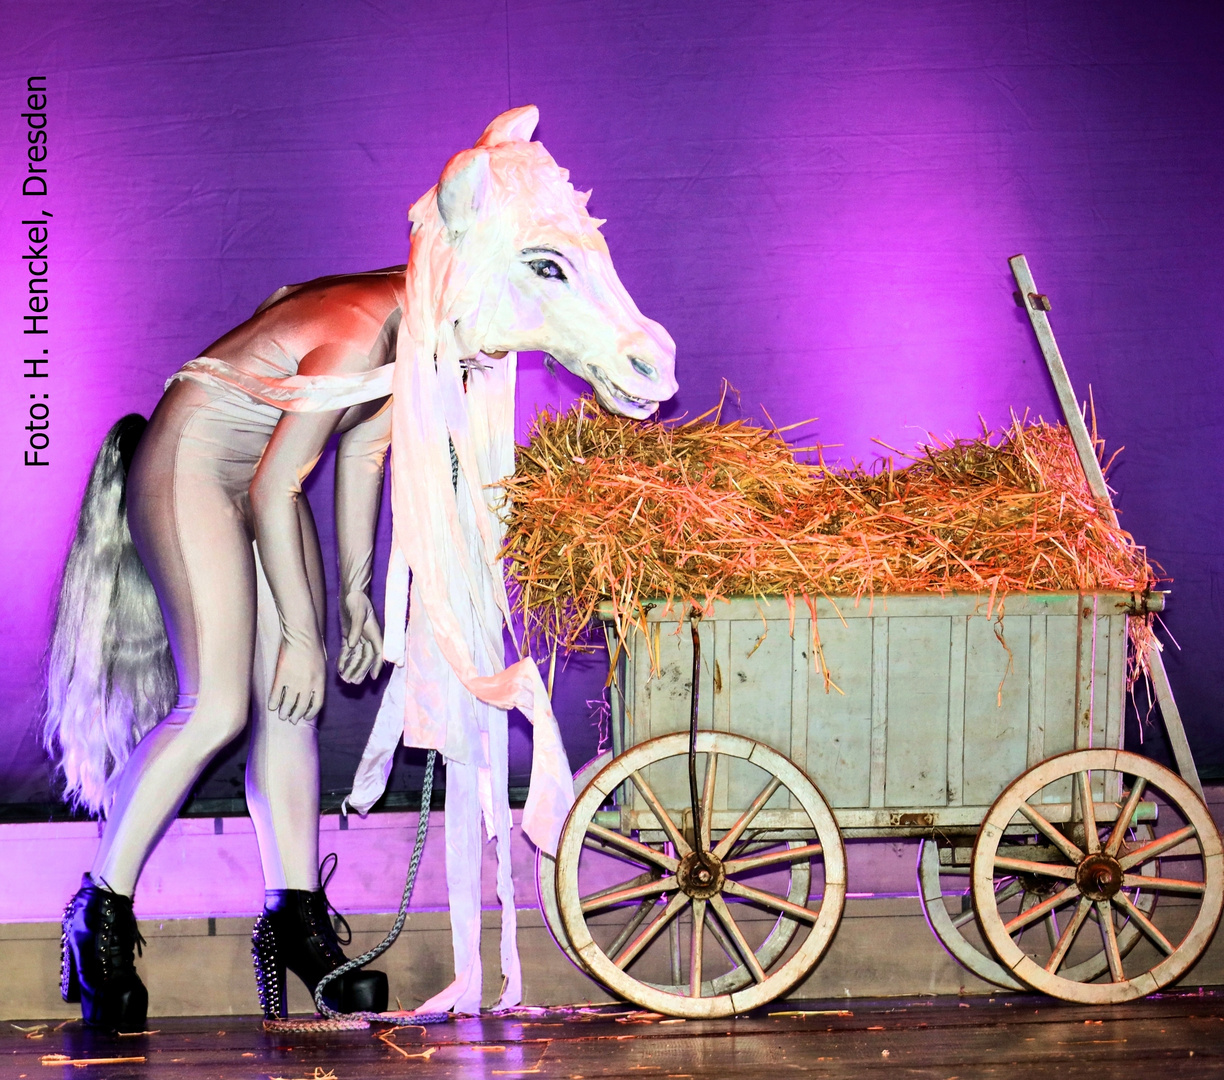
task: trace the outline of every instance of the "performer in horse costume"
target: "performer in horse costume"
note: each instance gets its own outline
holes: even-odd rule
[[[529,106],[501,115],[412,208],[413,247],[408,269],[325,279],[281,292],[172,379],[147,428],[131,416],[112,428],[93,468],[65,573],[51,655],[46,737],[66,777],[68,797],[108,817],[98,856],[65,914],[63,991],[94,1025],[128,1031],[143,1028],[148,998],[134,968],[136,930],[131,898],[141,867],[209,759],[248,724],[248,686],[256,687],[246,785],[269,894],[255,932],[257,975],[266,1015],[283,1015],[285,966],[311,987],[343,961],[317,879],[317,716],[323,703],[322,570],[312,517],[299,488],[333,432],[340,430],[336,508],[341,567],[342,677],[356,682],[378,667],[380,650],[397,665],[355,785],[353,805],[365,810],[381,792],[397,738],[442,751],[447,763],[447,869],[455,944],[456,981],[427,1006],[477,1011],[480,997],[479,924],[480,806],[498,845],[506,1005],[518,999],[506,777],[506,710],[520,707],[536,724],[532,783],[522,825],[534,841],[552,851],[572,794],[564,753],[538,670],[528,657],[505,668],[501,634],[510,614],[499,559],[498,482],[513,470],[514,352],[544,350],[591,384],[605,408],[643,418],[674,392],[674,346],[664,329],[641,315],[616,276],[598,224],[542,146],[528,141],[539,115]],[[384,651],[368,594],[373,531],[388,433],[391,437],[394,528]],[[358,969],[329,986],[328,1003],[344,1011],[386,1008],[385,977]]]
[[[131,958],[137,935],[131,898],[143,865],[208,761],[251,723],[245,783],[267,890],[264,919],[277,939],[281,981],[286,964],[311,987],[343,960],[319,885],[317,717],[324,700],[324,577],[315,524],[300,485],[333,433],[340,430],[336,477],[336,513],[341,565],[342,677],[355,683],[378,669],[381,638],[369,596],[374,534],[391,419],[385,400],[327,413],[293,414],[189,379],[175,377],[149,420],[128,416],[111,430],[93,468],[64,577],[51,653],[46,737],[58,751],[70,798],[107,818],[94,863],[64,915],[63,996],[81,1002],[85,1021],[104,1028],[142,1030],[148,1000]],[[252,374],[285,375],[367,370],[393,361],[403,293],[403,274],[396,270],[325,279],[274,294],[251,319],[210,346],[208,355]],[[332,1007],[385,1009],[387,981],[380,972],[355,972],[339,981]]]

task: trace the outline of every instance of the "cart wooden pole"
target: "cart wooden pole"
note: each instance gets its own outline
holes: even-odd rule
[[[1110,494],[1085,421],[1048,319],[1049,300],[1038,291],[1024,255],[1019,253],[1008,261],[1018,286],[1022,305],[1027,313],[1047,365],[1061,407],[1090,489],[1103,505],[1115,524],[1117,519]],[[1149,649],[1147,659],[1156,695],[1180,774],[1201,799],[1203,792],[1179,711],[1172,692],[1159,648],[1154,643]]]

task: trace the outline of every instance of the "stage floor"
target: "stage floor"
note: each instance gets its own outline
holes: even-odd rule
[[[1224,1074],[1224,993],[1168,994],[1121,1006],[1082,1007],[1026,996],[795,1003],[728,1021],[676,1021],[618,1006],[588,1010],[526,1010],[421,1027],[326,1033],[266,1034],[259,1020],[245,1017],[158,1019],[148,1034],[109,1038],[81,1029],[80,1021],[6,1024],[0,1038],[0,1075],[7,1080],[44,1080],[56,1076],[111,1080],[266,1080],[374,1080],[385,1077],[532,1077],[589,1080],[596,1077],[777,1078],[787,1074],[840,1078],[888,1075],[936,1080],[969,1080],[974,1077],[1092,1077],[1097,1080],[1158,1075],[1163,1080]]]

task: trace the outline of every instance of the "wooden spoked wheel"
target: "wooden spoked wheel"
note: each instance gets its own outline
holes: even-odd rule
[[[701,788],[700,819],[694,830],[686,799],[672,798],[669,793],[688,790],[688,734],[677,733],[638,744],[601,770],[578,797],[562,832],[556,863],[556,895],[565,936],[589,973],[624,998],[660,1013],[695,1018],[726,1016],[756,1008],[791,989],[811,970],[831,941],[844,905],[846,882],[845,852],[833,814],[815,786],[796,765],[764,744],[730,733],[703,731],[697,735],[697,765]],[[595,820],[608,795],[623,784],[633,786],[649,827],[628,836]],[[751,794],[744,809],[718,816],[714,811],[722,777]],[[785,828],[777,827],[779,805],[785,812]],[[704,863],[693,847],[698,840],[707,857]]]
[[[1026,985],[1059,998],[1084,1003],[1114,1003],[1142,997],[1176,980],[1194,963],[1208,943],[1218,921],[1224,896],[1224,850],[1209,812],[1192,790],[1175,774],[1145,757],[1118,750],[1079,750],[1048,759],[1020,777],[1003,792],[987,814],[974,847],[971,870],[973,900],[981,930],[1004,968]],[[1012,910],[1000,905],[1000,878],[1023,877],[1033,898],[1026,908]],[[1161,818],[1152,839],[1132,830],[1137,808],[1145,798],[1159,804]],[[1158,896],[1160,903],[1145,912],[1135,900],[1136,893]],[[1140,937],[1128,954],[1122,947],[1123,935],[1133,925]],[[1049,934],[1024,932],[1045,920]],[[1099,975],[1092,960],[1099,955],[1106,963]],[[1106,791],[1120,792],[1116,802],[1102,799]]]
[[[925,838],[919,846],[918,869],[919,896],[930,928],[950,954],[977,977],[1012,991],[1027,989],[998,962],[981,932],[973,905],[967,848],[958,848],[942,837]],[[1039,903],[1049,895],[1048,881],[1023,874],[995,876],[995,905],[1009,918]],[[1104,952],[1098,952],[1075,964],[1069,964],[1061,971],[1062,977],[1088,983],[1108,972],[1108,961]],[[1138,925],[1127,919],[1116,934],[1121,955],[1126,956],[1143,936]],[[1058,915],[1052,911],[1037,925],[1031,924],[1020,933],[1045,932],[1053,949],[1058,933]],[[1140,888],[1130,890],[1131,900],[1143,914],[1150,917],[1157,898],[1154,892]],[[1127,831],[1127,842],[1135,846],[1153,839],[1151,827],[1143,823]],[[1151,876],[1159,873],[1158,859],[1142,865],[1140,873]],[[1000,852],[1008,855],[1010,849],[1005,845]],[[1019,852],[1021,857],[1032,852]]]
[[[928,837],[920,842],[918,864],[919,895],[929,926],[934,934],[954,958],[979,978],[1011,990],[1025,990],[995,958],[978,932],[976,914],[972,906],[968,865],[958,866],[947,862],[941,863],[941,853],[952,854],[952,846]],[[1003,889],[1011,889],[1011,882],[1002,879],[998,885]]]
[[[544,921],[555,941],[572,963],[585,972],[586,966],[570,944],[561,919],[556,890],[555,858],[537,848],[536,865],[537,896]],[[758,962],[767,969],[787,947],[800,926],[800,921],[789,915],[778,915],[774,926],[757,950]],[[742,989],[753,982],[753,974],[746,965],[741,965],[717,977],[703,981],[702,996],[710,997]],[[790,877],[787,899],[793,904],[804,904],[810,894],[811,864],[808,859],[800,858],[785,865]],[[580,795],[594,776],[613,759],[612,751],[607,751],[588,762],[574,776],[574,791]],[[674,994],[687,994],[690,988],[688,983],[677,978],[669,982],[648,984]],[[801,846],[801,842],[792,840],[787,846],[794,848]],[[647,905],[644,914],[650,913]]]
[[[556,943],[575,966],[585,971],[585,966],[570,944],[561,921],[556,892],[555,858],[541,849],[537,849],[536,862],[536,874],[537,894],[541,913],[546,926]],[[595,757],[574,774],[573,783],[575,793],[580,795],[591,779],[613,759],[611,750]]]

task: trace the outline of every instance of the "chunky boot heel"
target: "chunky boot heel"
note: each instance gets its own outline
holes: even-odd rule
[[[70,917],[73,907],[74,901],[70,901],[65,910],[62,922],[61,945],[61,998],[66,1003],[79,1003],[81,999],[80,984],[73,952],[69,944],[69,935]]]
[[[291,971],[301,979],[312,997],[322,977],[347,962],[329,915],[325,893],[320,890],[267,890],[264,911],[256,921],[252,937],[252,952],[259,995],[266,1019],[286,1018],[285,971]],[[355,969],[326,984],[322,1000],[335,1012],[384,1012],[389,998],[387,979],[384,972]]]
[[[265,1019],[287,1018],[287,1002],[285,988],[286,965],[279,959],[272,922],[264,914],[257,918],[252,936],[252,956],[258,995]]]
[[[147,991],[142,982],[134,977],[91,993],[87,987],[82,987],[82,1009],[85,1020],[89,1026],[116,1032],[142,1032],[146,1026],[148,999]]]
[[[62,930],[61,995],[66,1002],[81,1001],[83,1019],[87,1025],[111,1031],[130,1032],[145,1030],[147,1015],[147,991],[135,970],[135,953],[143,944],[133,912],[131,899],[99,886],[86,874],[82,880],[82,887],[66,907]]]

